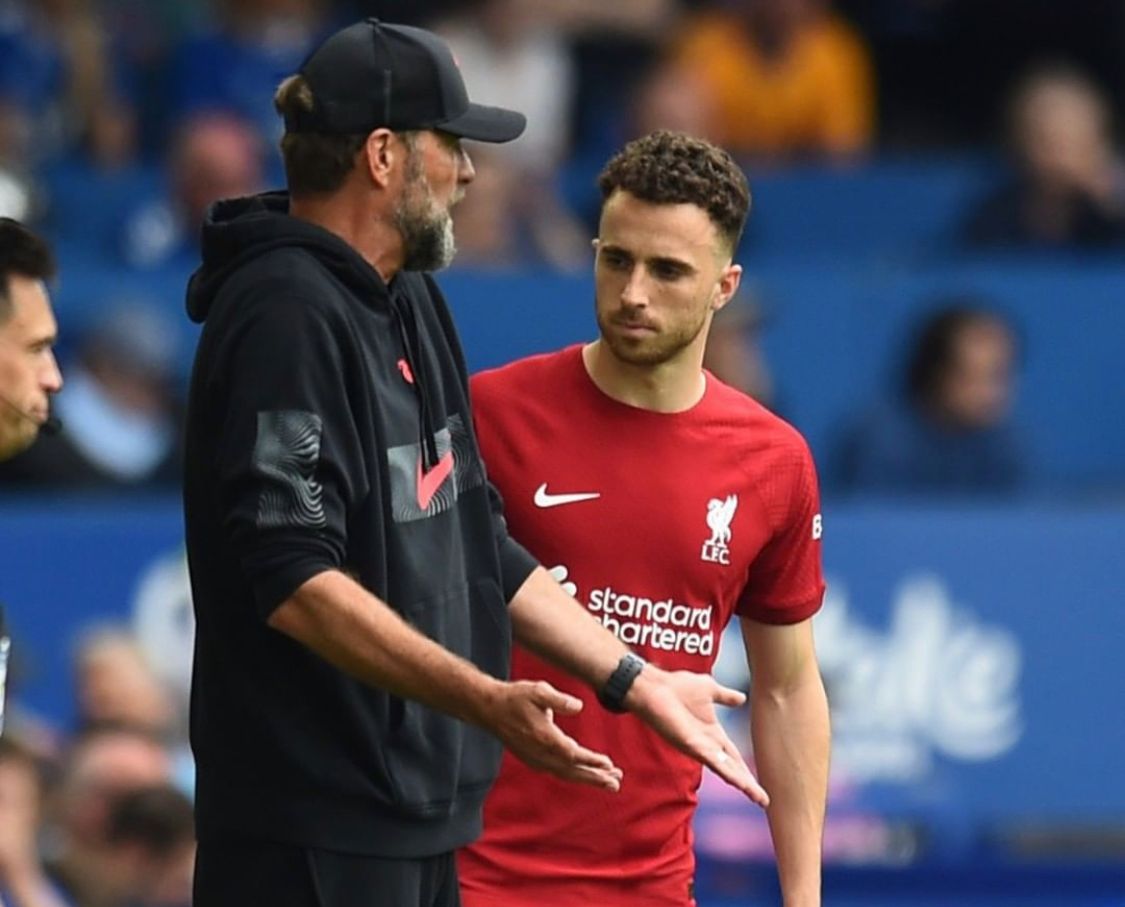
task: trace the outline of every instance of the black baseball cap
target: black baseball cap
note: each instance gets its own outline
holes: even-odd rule
[[[363,134],[382,127],[398,130],[437,129],[463,138],[496,143],[511,141],[521,135],[527,123],[523,113],[471,103],[459,68],[447,44],[434,33],[417,27],[385,23],[370,17],[334,33],[309,55],[299,70],[312,90],[315,105],[311,111],[299,111],[286,116],[286,130],[292,133]]]

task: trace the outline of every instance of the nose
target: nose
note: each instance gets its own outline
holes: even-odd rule
[[[644,271],[642,264],[638,263],[632,269],[621,291],[621,300],[623,304],[633,307],[639,307],[647,304],[647,294],[645,290]]]
[[[63,378],[54,353],[49,351],[47,355],[48,360],[41,381],[41,385],[46,392],[52,394],[57,393],[63,386]]]
[[[458,177],[459,184],[467,185],[475,179],[476,172],[468,152],[462,148],[460,151],[460,159]]]

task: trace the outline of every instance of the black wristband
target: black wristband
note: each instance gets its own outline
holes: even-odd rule
[[[646,665],[645,660],[631,652],[623,656],[599,693],[597,698],[601,705],[609,711],[616,713],[623,713],[627,711],[624,705],[624,699],[631,688],[636,678]]]

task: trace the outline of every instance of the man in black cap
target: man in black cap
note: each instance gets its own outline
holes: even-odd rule
[[[506,682],[511,637],[589,684],[603,707],[634,715],[759,803],[767,798],[715,718],[715,703],[737,705],[745,698],[704,675],[660,670],[637,657],[587,613],[507,533],[498,497],[486,479],[473,430],[463,356],[445,303],[429,272],[448,264],[455,252],[449,212],[475,175],[461,138],[500,142],[517,138],[525,123],[521,114],[470,104],[453,58],[443,43],[427,31],[366,20],[332,35],[277,92],[289,193],[219,202],[204,229],[203,264],[189,285],[188,312],[204,324],[192,380],[186,443],[185,515],[197,626],[191,736],[198,766],[196,907],[257,904],[329,907],[443,907],[459,903],[453,852],[480,832],[481,804],[496,774],[502,744],[535,768],[608,790],[618,790],[622,776],[608,756],[583,748],[553,721],[581,710],[583,702],[540,681]]]

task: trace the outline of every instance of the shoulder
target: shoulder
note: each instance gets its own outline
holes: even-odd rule
[[[279,250],[263,254],[253,266],[231,275],[218,293],[204,323],[204,336],[219,355],[232,356],[244,355],[248,350],[275,350],[278,357],[314,349],[342,351],[356,347],[361,334],[354,329],[349,303],[342,293],[332,292],[322,274],[316,274],[315,263],[301,261],[301,256]]]
[[[785,454],[807,456],[809,448],[805,439],[797,428],[743,392],[723,383],[708,372],[708,386],[709,404],[716,420],[735,433],[734,442],[750,449],[746,452],[760,454],[766,451]]]
[[[216,310],[223,304],[246,317],[265,309],[272,316],[283,312],[301,317],[321,317],[330,321],[342,315],[350,303],[346,293],[339,289],[326,268],[313,254],[299,247],[279,247],[260,254],[230,274],[216,298]]]
[[[569,347],[558,351],[530,356],[499,367],[481,371],[471,376],[470,383],[474,405],[486,405],[498,399],[510,401],[523,397],[543,398],[561,387],[561,381],[573,366],[578,356],[577,347]]]
[[[709,377],[715,383],[710,392],[712,444],[721,444],[732,452],[735,465],[745,488],[752,489],[773,521],[781,523],[793,509],[818,494],[817,470],[810,447],[801,432],[788,422],[742,392]]]

